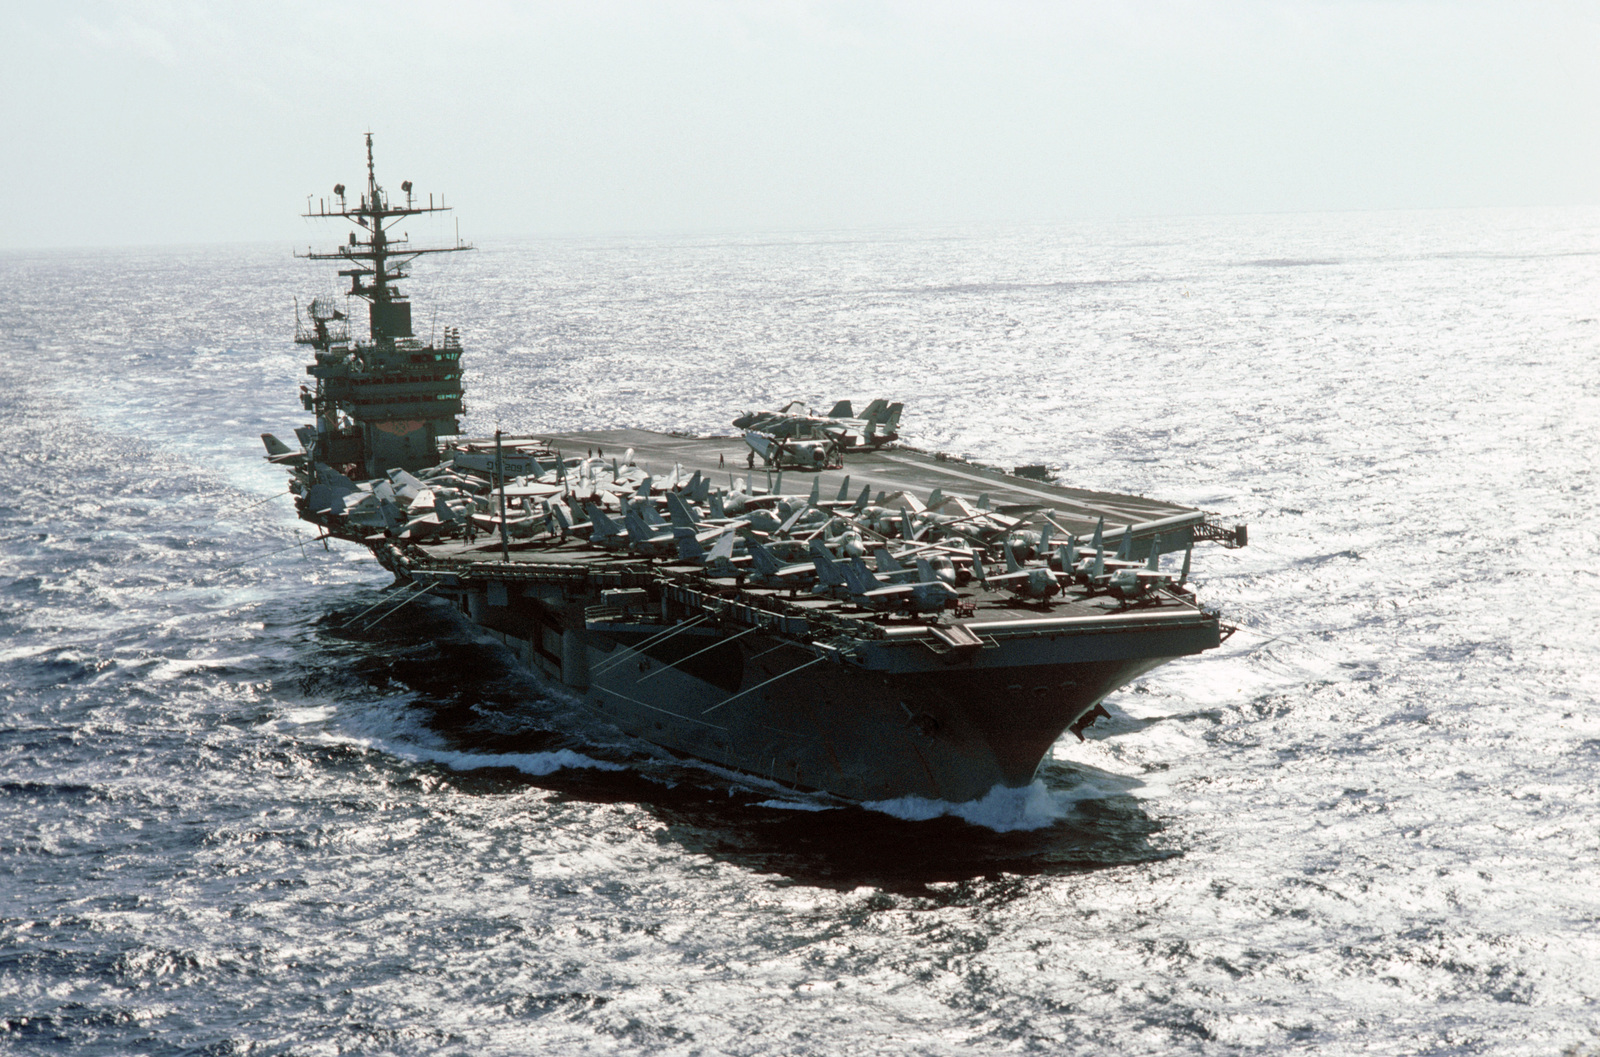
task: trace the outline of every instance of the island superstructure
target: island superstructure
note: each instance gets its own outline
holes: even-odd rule
[[[1076,489],[890,443],[830,447],[819,471],[786,469],[784,439],[753,431],[733,436],[685,437],[638,430],[570,431],[471,440],[450,434],[461,411],[460,345],[451,331],[440,346],[413,338],[397,264],[423,252],[386,238],[385,222],[424,208],[391,206],[376,180],[368,137],[368,189],[358,204],[313,212],[354,221],[365,237],[313,258],[350,260],[351,294],[369,301],[370,342],[341,337],[342,314],[317,301],[301,339],[315,348],[317,389],[304,400],[318,421],[299,430],[300,452],[266,435],[269,458],[288,467],[299,515],[334,537],[367,547],[401,584],[392,607],[426,595],[445,601],[623,731],[675,753],[786,786],[868,801],[913,796],[959,802],[1030,782],[1056,739],[1094,723],[1106,695],[1162,663],[1216,647],[1229,631],[1187,584],[1194,544],[1244,545],[1245,528],[1217,526],[1201,511],[1138,497]]]
[[[304,258],[347,263],[337,274],[349,280],[348,296],[368,302],[368,339],[351,341],[346,312],[319,298],[310,302],[307,321],[297,326],[296,342],[313,347],[315,359],[305,370],[316,382],[314,389],[302,389],[303,407],[317,415],[314,459],[364,478],[374,478],[393,468],[420,469],[436,463],[439,438],[459,434],[458,417],[464,412],[458,331],[447,326],[436,345],[433,335],[425,345],[414,335],[411,304],[396,283],[409,277],[404,268],[419,256],[468,250],[467,244],[417,249],[388,230],[401,219],[446,211],[448,206],[414,201],[411,181],[402,182],[403,205],[377,183],[371,133],[366,135],[367,181],[355,204],[347,200],[345,184],[335,184],[333,200],[322,198],[306,217],[345,219],[356,226],[344,244],[329,252],[306,251]]]

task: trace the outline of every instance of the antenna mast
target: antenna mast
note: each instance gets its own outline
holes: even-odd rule
[[[369,302],[369,340],[351,342],[344,314],[319,298],[309,308],[310,327],[297,327],[296,341],[316,349],[316,360],[306,371],[318,380],[316,392],[304,395],[305,407],[318,413],[316,459],[352,476],[378,477],[393,468],[420,469],[436,462],[439,437],[458,434],[457,416],[464,412],[459,366],[460,344],[457,329],[445,326],[442,345],[424,344],[413,335],[410,301],[396,284],[409,277],[408,266],[419,256],[473,249],[457,236],[454,246],[412,247],[407,236],[393,237],[388,228],[405,217],[449,211],[442,203],[417,204],[409,180],[402,182],[403,204],[392,200],[377,180],[371,132],[365,133],[367,184],[354,205],[348,201],[344,183],[334,185],[332,200],[320,198],[304,217],[344,219],[355,225],[346,243],[329,252],[305,251],[296,257],[347,263],[337,274],[351,281],[347,294]]]
[[[411,336],[409,303],[394,283],[409,277],[406,267],[419,256],[474,249],[459,239],[459,221],[455,245],[424,248],[411,247],[407,238],[392,238],[387,229],[398,220],[410,216],[451,211],[442,204],[415,205],[409,179],[400,185],[405,197],[404,205],[393,204],[376,179],[372,133],[365,134],[368,177],[366,190],[353,208],[347,203],[344,184],[335,184],[333,209],[326,199],[320,199],[316,210],[303,214],[309,218],[341,218],[359,226],[361,233],[351,231],[348,243],[331,252],[308,251],[298,256],[314,260],[338,260],[351,262],[352,266],[337,272],[352,281],[348,294],[366,299],[371,306],[370,332],[373,341]]]

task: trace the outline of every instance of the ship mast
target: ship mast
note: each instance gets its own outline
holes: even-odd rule
[[[349,474],[375,478],[394,468],[413,470],[434,464],[438,438],[459,432],[456,416],[464,412],[459,366],[460,346],[457,330],[446,326],[441,346],[424,345],[412,334],[411,303],[397,284],[409,277],[408,266],[419,256],[473,249],[458,239],[450,246],[413,247],[404,233],[396,237],[389,228],[406,217],[449,211],[441,196],[437,205],[430,193],[425,205],[415,199],[410,180],[402,182],[403,204],[392,200],[377,181],[371,132],[365,138],[368,184],[354,205],[346,199],[344,183],[335,184],[333,201],[323,198],[304,217],[345,219],[356,226],[345,243],[331,252],[306,251],[295,256],[348,263],[337,274],[351,281],[347,294],[369,302],[369,340],[352,343],[341,312],[319,298],[310,303],[311,326],[297,328],[296,341],[316,349],[316,360],[306,371],[318,380],[316,391],[303,394],[304,407],[317,413],[316,460]]]
[[[425,248],[411,247],[407,238],[392,239],[387,229],[397,220],[411,216],[450,211],[441,199],[437,206],[430,193],[426,207],[414,202],[411,180],[401,182],[406,204],[394,205],[376,179],[372,133],[365,134],[368,177],[366,190],[353,208],[345,198],[345,184],[335,184],[333,209],[326,199],[319,200],[318,209],[302,215],[308,218],[341,218],[356,224],[367,234],[364,239],[352,230],[348,243],[331,252],[308,251],[297,256],[313,260],[342,260],[355,264],[337,274],[352,281],[347,293],[367,300],[371,307],[371,339],[376,342],[386,338],[411,337],[409,304],[402,312],[395,307],[407,302],[394,283],[409,276],[405,269],[411,261],[422,255],[470,250],[474,247],[458,240],[454,245]]]

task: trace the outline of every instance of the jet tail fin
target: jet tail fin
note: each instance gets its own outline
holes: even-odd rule
[[[756,455],[764,459],[769,458],[774,445],[770,438],[759,432],[747,430],[743,435],[744,441]]]
[[[259,436],[265,447],[269,457],[281,455],[292,454],[292,450],[274,435],[270,433],[263,433]]]
[[[878,586],[874,577],[860,558],[856,558],[846,562],[840,562],[849,590],[856,594],[864,594]]]
[[[695,523],[692,513],[678,493],[670,491],[667,495],[667,504],[669,511],[671,523],[675,531],[687,530],[692,536],[695,529]]]
[[[708,558],[708,563],[715,563],[721,561],[732,561],[736,540],[736,530],[730,526],[717,540],[712,549]]]
[[[622,529],[601,508],[593,504],[588,504],[587,511],[592,527],[591,539],[596,540],[622,535]]]
[[[631,543],[641,543],[649,539],[651,535],[650,529],[641,516],[634,510],[630,509],[624,515],[624,526]]]
[[[758,542],[752,541],[748,546],[749,552],[758,571],[765,575],[774,575],[782,568],[781,564],[766,546]]]
[[[851,400],[841,400],[835,404],[825,417],[836,418],[855,418],[852,408]]]
[[[848,582],[840,567],[840,563],[834,560],[819,540],[812,540],[811,552],[819,583],[826,586],[846,586]]]

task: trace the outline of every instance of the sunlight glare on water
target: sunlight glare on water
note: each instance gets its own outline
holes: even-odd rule
[[[362,552],[310,543],[255,437],[301,424],[292,298],[329,292],[333,278],[271,246],[0,255],[0,457],[8,500],[0,512],[0,1053],[1173,1053],[1600,1053],[1600,618],[1595,459],[1600,443],[1600,212],[1511,210],[1142,220],[1057,227],[856,234],[503,242],[415,268],[418,329],[460,327],[472,432],[620,426],[723,432],[739,410],[882,396],[903,401],[909,442],[1001,464],[1048,462],[1070,483],[1190,503],[1251,527],[1249,548],[1196,552],[1200,596],[1240,628],[1221,650],[1166,666],[1113,696],[1085,742],[1064,737],[1032,787],[970,805],[829,803],[674,761],[589,717],[439,605],[413,605],[371,628],[346,623],[379,600],[389,578]]]

